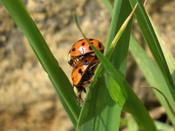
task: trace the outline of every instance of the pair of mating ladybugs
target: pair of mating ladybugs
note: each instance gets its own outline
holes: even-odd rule
[[[89,44],[85,39],[80,39],[82,40],[77,41],[72,47],[69,52],[68,57],[68,62],[73,68],[72,74],[72,78],[74,89],[74,91],[78,100],[81,102],[83,102],[83,100],[81,98],[81,93],[82,91],[86,92],[85,88],[86,84],[90,83],[92,77],[99,63],[99,62],[98,58],[97,58],[95,53],[92,48]],[[104,48],[103,44],[99,41],[94,39],[88,39],[95,47],[103,53],[104,52]]]

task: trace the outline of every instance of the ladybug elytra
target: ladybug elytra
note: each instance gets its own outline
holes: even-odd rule
[[[72,46],[72,47],[69,52],[68,57],[68,63],[72,66],[74,66],[76,62],[81,60],[84,58],[82,57],[91,56],[96,56],[92,48],[89,44],[87,40],[86,42],[86,39],[82,39],[78,41]],[[99,41],[94,39],[89,39],[91,38],[87,39],[99,50],[103,53],[104,52],[104,48],[103,44]]]
[[[80,99],[81,99],[81,93],[82,91],[86,92],[85,88],[86,84],[90,83],[90,80],[94,74],[95,71],[99,63],[99,60],[95,57],[87,57],[81,61],[77,62],[76,66],[73,68],[72,75],[72,79],[74,88],[74,92],[75,92],[77,98]]]

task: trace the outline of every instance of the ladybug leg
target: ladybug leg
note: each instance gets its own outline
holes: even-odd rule
[[[83,84],[90,84],[92,82],[99,82],[96,80],[87,80],[89,81],[84,81]]]
[[[98,62],[94,63],[88,70],[88,74],[89,72],[90,76],[93,76],[94,74],[94,72],[96,68],[99,63],[100,62]],[[92,82],[97,82],[97,80],[86,80],[88,81],[84,81],[83,84],[90,84]]]
[[[93,65],[92,64],[88,70],[89,73],[93,76],[96,69],[99,63],[100,62],[95,62]]]
[[[99,63],[100,62],[95,62],[95,63],[91,65],[86,74],[84,74],[85,78],[91,78],[94,74],[95,69],[96,71],[97,66]],[[90,84],[92,82],[97,82],[97,80],[90,80],[88,79],[83,81],[83,85]]]
[[[95,63],[91,65],[89,69],[90,73],[91,73],[95,74],[94,73],[93,70],[94,72],[94,68],[96,68],[99,63],[100,62],[95,62]]]

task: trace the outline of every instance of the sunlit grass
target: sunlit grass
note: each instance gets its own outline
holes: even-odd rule
[[[90,43],[97,56],[101,63],[96,72],[93,79],[97,81],[92,83],[91,84],[84,103],[82,109],[80,107],[76,99],[72,86],[64,72],[61,68],[51,52],[47,44],[33,21],[27,11],[22,1],[20,0],[1,0],[1,2],[28,40],[30,45],[42,66],[52,83],[63,106],[71,119],[73,124],[77,130],[88,131],[94,131],[109,130],[111,131],[119,129],[120,125],[121,111],[125,111],[131,114],[136,122],[128,121],[128,123],[135,123],[137,129],[142,130],[154,131],[156,129],[155,125],[148,112],[129,85],[125,80],[126,65],[129,47],[134,57],[144,74],[150,85],[161,91],[167,98],[169,105],[160,92],[154,91],[161,104],[165,107],[167,113],[174,126],[175,124],[175,117],[172,112],[175,112],[175,89],[172,77],[168,68],[165,58],[154,30],[148,17],[140,0],[116,0],[113,7],[109,0],[103,0],[112,16],[112,18],[107,39],[104,55],[99,51]],[[130,17],[126,23],[126,20],[133,9],[137,2],[138,6],[134,14],[138,22],[138,24],[147,43],[157,64],[156,66],[146,54],[135,39],[131,32],[132,18]],[[76,16],[74,15],[75,22],[84,37],[86,38],[85,34],[83,34],[83,29],[81,29]],[[132,130],[131,126],[128,126],[128,129]],[[159,123],[156,122],[156,126],[161,124]],[[173,68],[175,65],[171,64]]]

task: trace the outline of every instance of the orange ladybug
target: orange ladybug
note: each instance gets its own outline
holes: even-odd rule
[[[85,39],[80,39],[82,40],[77,41],[72,47],[69,52],[68,57],[68,63],[72,66],[74,67],[77,62],[81,60],[85,57],[90,56],[96,56],[93,50],[89,44]],[[94,39],[89,38],[88,40],[99,50],[103,53],[104,52],[104,48],[103,44],[99,41]]]
[[[72,74],[72,78],[74,89],[74,93],[75,91],[76,97],[80,100],[81,104],[83,100],[81,98],[81,93],[82,91],[86,92],[85,88],[86,84],[90,83],[90,80],[94,74],[95,71],[99,63],[99,59],[98,61],[97,57],[86,57],[80,61],[77,62],[75,67],[73,69]]]

